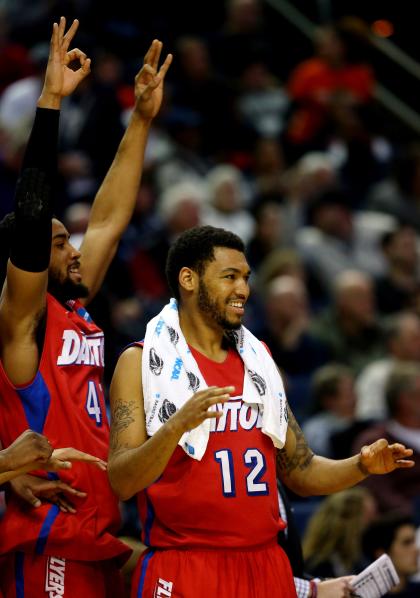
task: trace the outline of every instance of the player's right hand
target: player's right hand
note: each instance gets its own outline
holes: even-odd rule
[[[196,393],[184,404],[182,408],[173,415],[171,419],[173,424],[179,426],[182,433],[189,431],[197,427],[206,419],[213,418],[217,418],[221,416],[223,412],[209,409],[218,404],[226,403],[235,389],[233,386],[221,387],[213,386]]]
[[[53,452],[53,448],[46,437],[32,430],[26,430],[7,448],[2,451],[1,469],[3,472],[20,470],[33,463],[38,468],[43,468],[44,463],[47,463]]]
[[[42,505],[42,501],[56,504],[62,512],[68,512],[72,513],[76,512],[74,505],[69,501],[68,496],[80,498],[85,498],[87,494],[72,487],[66,483],[59,480],[50,480],[37,477],[32,475],[24,474],[10,481],[10,485],[14,493],[26,502],[36,508]]]

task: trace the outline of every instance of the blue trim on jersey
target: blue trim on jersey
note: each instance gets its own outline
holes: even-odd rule
[[[79,307],[75,310],[78,315],[79,315],[86,321],[90,323],[94,322],[93,321],[91,317],[85,308],[81,307]]]
[[[48,512],[44,521],[39,535],[36,544],[35,549],[35,553],[39,555],[43,554],[48,538],[51,528],[56,518],[60,512],[60,508],[56,505],[52,505]]]
[[[47,478],[50,480],[52,480],[56,481],[60,480],[60,479],[59,475],[55,472],[49,472],[47,474]]]
[[[144,490],[145,494],[147,506],[147,512],[146,519],[144,527],[144,542],[146,546],[150,546],[150,534],[153,523],[154,523],[155,515],[152,503],[150,499],[147,494],[147,490]]]
[[[25,556],[23,552],[16,552],[15,557],[15,584],[16,598],[24,598],[24,556]]]
[[[51,398],[49,391],[40,372],[38,371],[32,383],[28,387],[15,389],[22,403],[25,413],[26,418],[30,428],[38,433],[42,433],[50,404]]]
[[[143,560],[141,568],[141,571],[137,593],[137,598],[141,598],[143,594],[146,573],[147,571],[147,567],[151,558],[154,554],[154,550],[152,550],[146,554]]]

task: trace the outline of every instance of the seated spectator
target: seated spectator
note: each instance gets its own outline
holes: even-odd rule
[[[420,583],[409,579],[419,571],[418,562],[419,553],[416,543],[416,528],[412,519],[397,512],[388,514],[372,522],[364,532],[362,540],[363,552],[371,563],[385,553],[389,555],[394,565],[399,578],[399,584],[387,593],[384,598],[418,598],[420,594]]]
[[[336,189],[328,191],[319,196],[309,205],[308,212],[309,225],[297,231],[296,241],[297,249],[302,256],[306,266],[317,280],[326,295],[330,294],[338,275],[347,270],[357,269],[374,275],[381,271],[382,263],[378,264],[374,246],[370,250],[362,243],[356,227],[356,222],[350,204],[350,198],[340,190]]]
[[[303,540],[303,549],[305,560],[305,567],[308,572],[320,577],[336,577],[358,573],[363,567],[363,558],[361,542],[362,534],[365,528],[376,515],[376,504],[369,491],[362,487],[356,487],[327,496],[323,501],[309,521]]]
[[[420,211],[419,207],[420,195],[420,146],[417,141],[410,144],[404,144],[395,157],[390,176],[373,187],[369,193],[366,203],[366,208],[373,211],[382,212],[393,216],[404,225],[411,227],[420,233]]]
[[[381,512],[396,510],[409,514],[413,514],[420,492],[420,365],[416,363],[398,363],[392,371],[387,381],[385,394],[389,417],[385,421],[374,424],[357,437],[352,449],[357,451],[363,446],[370,443],[372,439],[385,438],[390,444],[397,443],[406,443],[413,448],[413,458],[415,465],[409,469],[400,469],[387,476],[370,476],[364,480],[363,484],[371,491],[377,500],[378,506]]]
[[[322,147],[328,134],[332,109],[339,103],[355,107],[368,103],[373,96],[375,80],[373,71],[369,63],[367,48],[367,38],[361,21],[343,20],[339,23],[322,27],[316,30],[314,56],[298,64],[290,76],[288,83],[288,91],[297,106],[292,113],[288,129],[288,139],[294,145],[300,147]]]
[[[332,306],[319,315],[312,325],[312,333],[329,348],[333,360],[348,365],[356,374],[373,360],[382,356],[384,352],[382,332],[376,318],[372,280],[369,276],[360,272],[351,270],[342,272],[336,279]]]
[[[354,422],[355,414],[356,396],[354,386],[354,375],[348,367],[332,363],[319,368],[313,376],[311,387],[311,405],[313,414],[304,423],[302,428],[308,444],[315,453],[330,458],[334,458],[330,441],[333,433],[346,429]]]
[[[247,244],[254,232],[255,224],[254,220],[250,213],[245,209],[246,204],[249,199],[249,190],[241,173],[236,167],[227,164],[223,164],[215,167],[207,174],[206,181],[208,185],[209,202],[203,214],[203,224],[226,229],[234,232]]]
[[[157,209],[161,222],[161,227],[149,237],[145,237],[140,240],[137,248],[133,251],[129,261],[129,265],[134,286],[139,296],[160,301],[167,298],[168,292],[165,274],[165,265],[168,250],[173,241],[184,231],[201,223],[202,206],[206,200],[206,191],[204,185],[194,179],[187,179],[171,186],[159,198]]]
[[[403,226],[383,235],[381,244],[386,263],[386,272],[376,280],[375,289],[378,309],[380,313],[388,314],[414,307],[417,295],[420,289],[419,266],[416,231],[410,226]]]
[[[420,318],[413,313],[403,312],[390,317],[384,323],[383,329],[384,335],[384,341],[387,351],[387,355],[381,359],[373,361],[366,366],[360,373],[356,381],[357,397],[356,413],[360,419],[385,419],[388,415],[385,397],[385,390],[388,378],[392,370],[398,362],[420,362]]]
[[[259,204],[254,211],[255,217],[255,232],[248,244],[246,253],[248,262],[253,270],[257,270],[262,261],[274,250],[278,248],[282,245],[282,234],[283,222],[280,205],[273,201],[267,200]]]
[[[297,277],[286,275],[275,278],[270,283],[267,289],[265,300],[266,328],[261,333],[261,337],[269,346],[274,360],[288,375],[305,374],[310,374],[329,359],[329,354],[325,346],[309,332],[310,314],[305,284]]]

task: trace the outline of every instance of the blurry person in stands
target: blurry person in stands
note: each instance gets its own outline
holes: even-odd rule
[[[253,211],[255,219],[255,230],[253,235],[248,244],[246,251],[247,260],[253,270],[256,271],[267,256],[273,251],[279,248],[283,243],[282,233],[283,229],[283,219],[280,205],[275,200],[266,199],[257,205]]]
[[[165,301],[169,295],[165,275],[165,266],[167,254],[171,245],[181,233],[188,229],[201,224],[202,216],[202,209],[207,197],[205,185],[198,180],[191,178],[172,185],[163,192],[158,200],[157,210],[162,225],[150,235],[144,235],[130,256],[129,265],[131,276],[136,292],[140,297],[159,302]]]
[[[385,594],[383,598],[418,598],[420,594],[420,583],[411,579],[419,570],[418,560],[419,556],[419,551],[416,545],[416,527],[413,519],[395,511],[373,521],[364,532],[362,542],[364,553],[371,563],[383,554],[388,554],[394,565],[400,581],[398,585]]]
[[[314,38],[314,55],[296,66],[290,76],[287,86],[290,97],[295,104],[295,108],[292,112],[287,133],[288,142],[299,151],[324,147],[330,133],[333,110],[340,104],[355,108],[372,100],[375,83],[375,76],[368,57],[368,42],[367,27],[360,19],[347,17],[337,23],[319,27]]]
[[[390,444],[397,443],[412,442],[414,467],[410,469],[397,471],[383,478],[376,476],[369,476],[363,483],[374,495],[377,501],[379,509],[384,513],[390,510],[399,510],[412,515],[416,509],[420,492],[420,363],[399,363],[394,367],[387,381],[385,393],[387,408],[389,417],[383,421],[375,423],[370,426],[355,439],[352,449],[358,450],[362,446],[369,444],[370,439],[385,438]]]
[[[305,561],[305,568],[309,573],[321,577],[336,577],[357,573],[364,567],[361,541],[363,531],[376,515],[376,504],[374,499],[366,488],[360,487],[354,487],[326,497],[309,520],[303,539],[303,549]]]
[[[313,376],[311,387],[311,403],[310,407],[312,414],[303,424],[302,429],[309,444],[316,453],[329,458],[335,458],[331,444],[331,437],[334,433],[347,429],[354,421],[355,417],[356,395],[354,385],[354,376],[350,368],[337,363],[329,363],[316,371]]]
[[[415,307],[416,297],[420,289],[418,242],[416,231],[412,226],[404,225],[391,231],[384,233],[381,239],[381,246],[386,264],[386,270],[384,274],[376,279],[375,287],[377,307],[380,313],[389,314]]]
[[[389,415],[386,400],[386,386],[390,373],[398,363],[411,362],[420,362],[420,318],[414,312],[401,312],[388,317],[383,323],[384,342],[387,352],[383,358],[371,362],[361,371],[356,381],[357,395],[357,405],[356,409],[358,418],[383,420]]]
[[[241,238],[246,245],[249,241],[254,233],[255,225],[254,219],[246,208],[247,203],[249,203],[249,189],[240,170],[231,165],[225,164],[221,164],[214,167],[207,175],[206,180],[208,187],[208,195],[209,201],[203,214],[203,224],[225,229],[234,232]]]
[[[381,327],[376,317],[372,278],[368,275],[356,270],[347,270],[338,275],[335,281],[332,305],[317,316],[311,328],[313,334],[329,348],[333,360],[348,365],[357,374],[369,363],[373,360],[383,356],[384,352],[383,337]]]

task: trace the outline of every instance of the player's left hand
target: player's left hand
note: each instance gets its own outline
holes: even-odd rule
[[[97,467],[103,471],[106,471],[107,467],[107,463],[99,458],[71,447],[67,447],[54,450],[50,459],[47,464],[42,468],[48,471],[52,471],[71,468],[71,462],[82,462],[91,464]]]
[[[74,506],[70,501],[69,497],[85,498],[87,494],[70,486],[66,483],[59,480],[50,480],[31,475],[25,474],[10,481],[10,486],[15,494],[35,508],[40,507],[43,501],[52,503],[57,505],[62,512],[71,513],[77,512]]]
[[[399,468],[409,468],[414,466],[414,461],[407,458],[412,456],[413,450],[399,443],[389,444],[387,440],[382,438],[367,446],[363,446],[360,452],[360,468],[364,473],[371,474],[384,474],[389,473]]]
[[[161,105],[163,93],[163,83],[166,74],[172,61],[172,54],[168,54],[164,62],[158,72],[159,61],[163,43],[155,39],[152,43],[145,57],[143,66],[135,77],[135,86],[134,90],[136,99],[135,110],[139,115],[146,119],[153,119],[159,111]]]

